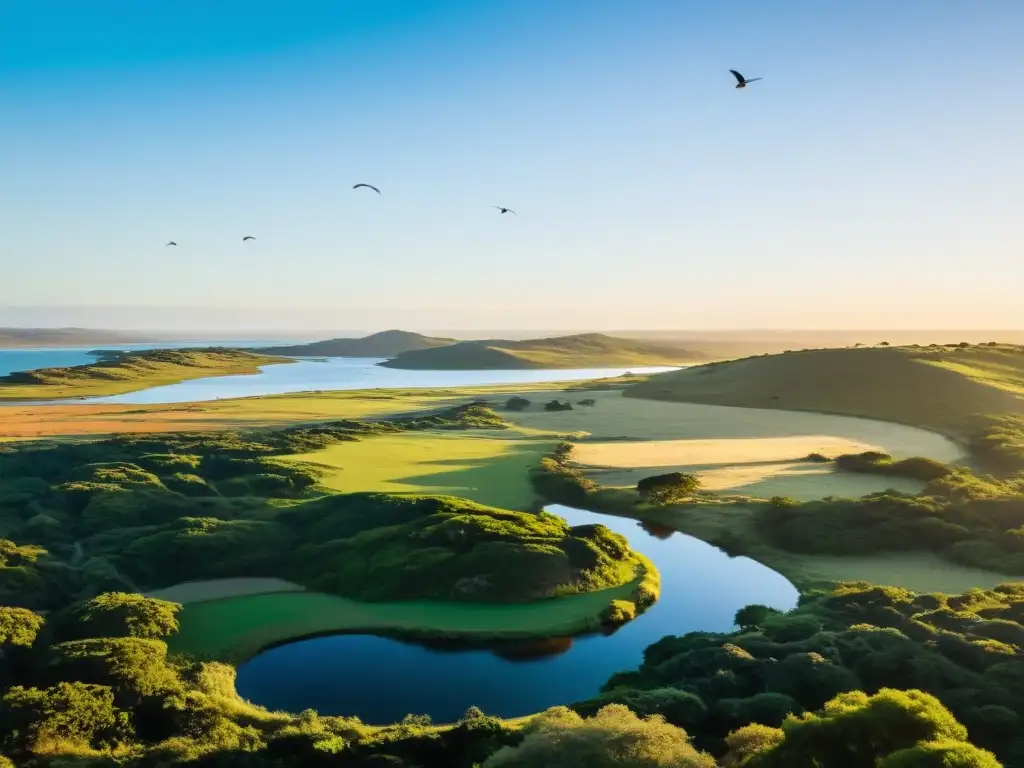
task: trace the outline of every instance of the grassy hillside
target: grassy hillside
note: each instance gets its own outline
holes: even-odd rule
[[[281,355],[339,357],[385,357],[390,358],[408,351],[429,349],[455,344],[455,339],[426,336],[416,333],[398,330],[390,330],[359,338],[336,338],[303,344],[262,348],[258,351],[268,354]]]
[[[48,368],[13,373],[0,378],[0,400],[25,400],[107,396],[204,377],[238,374],[256,373],[261,365],[292,362],[283,358],[223,348],[209,348],[192,350],[151,350],[106,357],[88,365],[60,368]]]
[[[531,369],[604,367],[627,365],[674,365],[685,362],[705,360],[704,356],[674,345],[613,337],[597,333],[525,340],[486,340],[462,342],[432,349],[406,352],[380,365],[408,369],[437,370]]]
[[[710,404],[814,411],[872,418],[919,426],[962,438],[973,428],[975,415],[1024,412],[1024,347],[1012,345],[980,345],[965,347],[914,347],[811,350],[708,364],[655,376],[626,390],[627,397],[696,402]]]

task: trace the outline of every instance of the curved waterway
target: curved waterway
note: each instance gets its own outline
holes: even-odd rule
[[[645,648],[666,635],[680,635],[693,631],[730,631],[737,609],[756,602],[787,611],[796,605],[798,592],[785,577],[746,557],[731,557],[699,539],[648,524],[554,504],[546,508],[574,525],[598,522],[627,537],[634,549],[650,557],[661,574],[661,597],[651,609],[612,634],[503,645],[489,649],[443,649],[368,635],[337,635],[306,639],[270,649],[238,667],[237,689],[241,696],[269,708],[297,712],[311,707],[323,714],[356,716],[373,725],[394,722],[409,713],[428,714],[437,722],[456,721],[470,705],[496,716],[515,717],[591,697],[613,673],[638,667]]]
[[[657,373],[676,369],[672,367],[507,370],[413,370],[387,368],[379,365],[385,358],[299,358],[293,363],[268,365],[261,368],[260,373],[201,378],[109,397],[89,398],[90,403],[154,404],[208,401],[223,398],[237,398],[314,391],[329,391],[384,388],[388,389],[439,388],[565,381],[614,377],[630,371],[637,373]]]

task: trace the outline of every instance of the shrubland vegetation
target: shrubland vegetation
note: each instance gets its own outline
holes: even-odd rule
[[[989,749],[1009,766],[1024,765],[1024,687],[1024,584],[1007,584],[990,591],[974,590],[962,595],[918,594],[895,588],[849,582],[829,591],[804,595],[798,608],[786,615],[752,605],[736,616],[741,629],[731,634],[693,633],[680,637],[669,636],[650,646],[639,669],[615,675],[596,698],[571,705],[581,715],[590,715],[611,704],[624,704],[640,716],[659,715],[693,736],[695,746],[725,756],[723,764],[761,766],[820,765],[824,766],[903,765],[995,766],[999,762],[977,748]],[[961,755],[963,762],[934,762],[942,754]]]
[[[198,378],[224,375],[256,373],[262,365],[292,362],[286,359],[226,348],[152,350],[105,355],[95,362],[85,365],[61,368],[47,368],[11,373],[0,378],[0,400],[23,400],[107,396]]]
[[[411,715],[395,726],[374,729],[352,718],[266,712],[237,698],[232,667],[170,654],[167,643],[175,631],[176,605],[136,595],[102,594],[45,617],[23,609],[0,613],[3,689],[0,699],[0,750],[18,765],[147,768],[183,764],[201,767],[432,766],[507,768],[515,766],[768,766],[820,765],[832,767],[947,765],[972,768],[1024,765],[1024,663],[1020,658],[1024,640],[1024,586],[1018,584],[958,595],[922,594],[855,583],[807,596],[788,615],[753,605],[738,612],[740,631],[727,634],[698,633],[666,637],[649,647],[638,670],[616,674],[593,699],[554,708],[523,723],[505,723],[471,708],[455,726],[434,727],[427,718]]]
[[[639,497],[645,502],[662,505],[680,502],[688,498],[699,489],[701,484],[699,478],[695,475],[690,473],[672,472],[643,478],[637,484],[636,489]]]

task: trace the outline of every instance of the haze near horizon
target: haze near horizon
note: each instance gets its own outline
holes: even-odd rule
[[[1014,85],[1024,73],[1019,47],[1024,8],[997,2],[867,2],[841,8],[794,0],[771,4],[651,1],[640,8],[603,0],[517,3],[339,1],[178,3],[48,0],[0,10],[0,264],[7,289],[0,298],[0,325],[83,325],[126,328],[349,327],[597,329],[802,328],[1024,328],[1019,245],[1024,237],[1024,156],[1016,136],[1024,111]],[[763,80],[736,91],[729,68]],[[351,188],[358,181],[380,186],[382,196]],[[493,205],[513,207],[519,216],[500,216]]]

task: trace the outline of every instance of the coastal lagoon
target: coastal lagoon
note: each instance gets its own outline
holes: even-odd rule
[[[546,509],[567,519],[571,525],[600,523],[627,537],[634,548],[651,559],[661,574],[661,599],[645,613],[611,634],[504,644],[486,649],[439,648],[364,634],[334,635],[301,640],[269,649],[238,667],[237,688],[241,696],[269,708],[297,712],[310,707],[323,714],[357,716],[369,723],[393,723],[409,713],[428,714],[437,722],[456,721],[470,705],[494,715],[512,718],[595,695],[613,673],[640,665],[644,648],[667,635],[680,635],[693,631],[730,631],[736,610],[754,602],[788,611],[797,605],[797,589],[781,575],[747,557],[733,557],[696,538],[648,524],[554,504]]]

